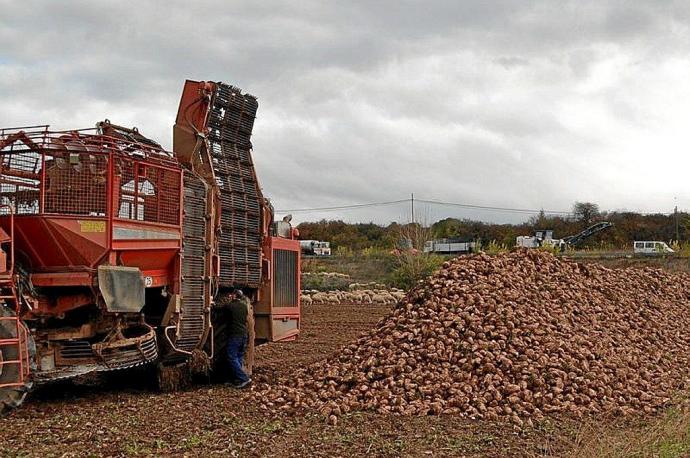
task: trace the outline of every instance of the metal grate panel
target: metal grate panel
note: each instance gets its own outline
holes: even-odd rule
[[[251,135],[258,104],[253,96],[245,94],[235,87],[219,83],[213,102],[208,123],[209,132],[208,136],[214,168],[220,189],[221,211],[221,226],[222,232],[219,238],[219,252],[221,264],[220,283],[224,286],[238,286],[259,287],[261,275],[262,203],[263,199],[256,176],[251,156]]]
[[[114,173],[115,189],[118,194],[117,216],[121,218],[150,222],[171,224],[175,225],[179,224],[180,200],[180,182],[181,178],[179,172],[145,164],[117,159]]]
[[[294,307],[298,305],[298,296],[297,283],[299,272],[299,267],[297,262],[298,256],[297,252],[287,250],[273,249],[273,285],[274,307]]]
[[[0,130],[0,203],[14,206],[16,214],[37,214],[42,213],[72,215],[105,216],[108,210],[108,189],[111,184],[114,194],[115,216],[135,220],[178,225],[180,217],[180,200],[181,172],[170,154],[157,147],[100,134],[90,135],[79,132],[50,132],[46,130],[9,132],[16,129]],[[113,183],[107,183],[112,171]]]
[[[44,213],[99,216],[105,216],[106,212],[107,193],[106,188],[108,169],[108,155],[94,154],[65,152],[63,153],[45,154],[45,179],[44,184],[45,202]]]
[[[189,170],[184,176],[184,212],[182,266],[182,312],[175,344],[178,348],[187,351],[191,351],[199,345],[206,329],[204,299],[210,295],[208,290],[209,286],[205,280],[206,274],[206,264],[208,253],[206,248],[207,208],[207,189],[201,179]]]
[[[40,204],[40,180],[42,165],[42,154],[24,148],[8,152],[4,150],[1,162],[0,191],[0,204],[14,206],[16,214],[35,214],[39,212]],[[3,214],[10,210],[6,207],[3,207]]]

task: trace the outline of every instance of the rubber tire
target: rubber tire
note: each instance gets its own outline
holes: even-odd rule
[[[0,416],[7,414],[21,405],[33,386],[32,380],[28,377],[25,381],[23,386],[15,387],[8,387],[0,388]],[[19,365],[4,365],[0,374],[0,384],[9,382],[18,378]],[[7,320],[0,320],[0,339],[9,338],[14,337],[15,333],[14,322]],[[18,359],[17,349],[9,346],[2,346],[0,351],[4,360],[13,360]],[[28,345],[31,369],[35,369],[35,358],[36,350],[35,343],[31,335],[27,332],[29,341],[26,344]],[[10,308],[0,304],[0,316],[7,317],[16,315]]]
[[[155,364],[154,368],[156,373],[156,386],[159,391],[164,392],[174,392],[183,390],[189,388],[192,383],[192,374],[188,362],[182,362],[174,365],[164,365],[160,363]]]
[[[215,316],[213,318],[214,357],[211,363],[212,380],[223,382],[228,380],[230,371],[226,354],[228,338],[226,320],[225,314],[221,311],[217,311]]]

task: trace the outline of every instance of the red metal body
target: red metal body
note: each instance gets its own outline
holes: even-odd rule
[[[3,153],[0,169],[1,197],[16,206],[14,246],[23,259],[30,261],[31,277],[34,286],[93,286],[96,266],[105,263],[137,267],[158,286],[166,285],[175,286],[177,277],[175,259],[181,247],[181,229],[182,171],[173,156],[160,148],[119,138],[82,131],[53,133],[44,128],[31,131],[20,131],[0,141],[0,149]],[[10,215],[0,216],[0,227],[7,230],[10,224]],[[33,314],[51,313],[40,304]]]
[[[0,387],[26,387],[30,369],[29,340],[35,339],[37,370],[31,378],[48,381],[92,371],[120,369],[156,361],[163,365],[183,363],[199,353],[213,361],[215,317],[214,300],[228,288],[243,288],[254,304],[257,342],[295,339],[300,329],[300,248],[298,240],[275,236],[272,207],[262,194],[251,157],[250,135],[257,106],[256,99],[222,83],[186,81],[174,130],[174,154],[135,130],[102,122],[94,129],[53,132],[44,126],[0,130],[0,313],[0,324],[11,322],[14,332],[0,328],[0,368],[18,364],[18,375],[10,381],[0,379]],[[2,354],[19,356],[3,359]]]
[[[254,308],[256,317],[257,329],[257,335],[261,335],[270,341],[295,339],[299,333],[300,325],[301,307],[299,299],[301,289],[299,267],[295,271],[290,266],[301,266],[301,252],[299,241],[276,237],[269,237],[262,250],[264,262],[265,281],[259,292],[258,301]]]

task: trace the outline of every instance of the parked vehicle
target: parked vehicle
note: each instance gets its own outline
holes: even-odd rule
[[[635,241],[633,249],[635,254],[650,255],[660,255],[665,254],[674,253],[674,251],[669,245],[664,242],[660,241]]]
[[[553,230],[548,230],[536,231],[534,236],[518,236],[516,239],[516,247],[535,248],[545,246],[552,247],[556,247],[563,251],[569,247],[575,247],[588,238],[600,232],[613,226],[611,222],[601,222],[594,224],[577,234],[568,236],[561,239],[553,238]]]
[[[423,251],[426,253],[449,254],[455,254],[470,253],[474,252],[476,246],[476,242],[468,242],[457,239],[440,239],[438,240],[432,240],[425,243]]]
[[[303,255],[308,256],[330,256],[331,254],[330,242],[321,241],[315,240],[300,240],[300,244],[301,250]]]

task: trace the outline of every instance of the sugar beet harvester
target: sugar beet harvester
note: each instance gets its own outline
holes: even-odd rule
[[[223,83],[186,81],[174,129],[173,153],[136,131],[101,121],[95,129],[53,132],[46,126],[0,130],[0,389],[0,414],[20,405],[32,385],[92,372],[124,369],[149,363],[161,374],[173,367],[179,372],[198,368],[222,370],[225,320],[217,304],[231,287],[242,287],[254,304],[256,343],[294,339],[300,330],[300,247],[291,230],[276,233],[272,208],[260,189],[251,156],[250,139],[257,107],[257,99]]]

